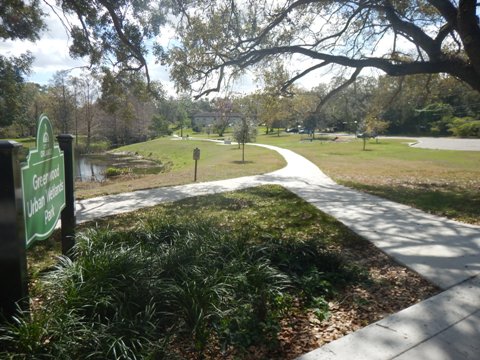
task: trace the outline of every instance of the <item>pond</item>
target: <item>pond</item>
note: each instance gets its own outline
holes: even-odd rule
[[[101,182],[106,180],[106,170],[109,168],[125,169],[127,173],[140,174],[157,174],[165,169],[164,165],[152,160],[143,158],[142,157],[132,153],[125,152],[123,153],[84,154],[76,155],[75,159],[76,165],[76,180],[86,182]]]
[[[90,182],[97,181],[99,182],[105,180],[105,171],[108,165],[99,161],[95,157],[87,155],[77,155],[75,159],[76,161],[76,180],[79,181]]]

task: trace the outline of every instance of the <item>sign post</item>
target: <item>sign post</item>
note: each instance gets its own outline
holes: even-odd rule
[[[43,240],[50,236],[54,229],[60,217],[62,211],[65,206],[65,177],[64,154],[54,142],[52,127],[47,117],[42,115],[38,124],[36,144],[36,149],[31,150],[28,156],[26,165],[22,167],[22,181],[24,216],[27,249],[36,240]]]
[[[22,218],[21,179],[20,165],[18,157],[21,144],[13,141],[0,141],[0,234],[1,239],[0,244],[0,321],[9,320],[14,316],[17,310],[17,304],[23,310],[28,310],[29,303],[28,296],[27,266],[24,230],[24,223]]]
[[[62,254],[72,258],[72,249],[75,243],[74,234],[75,236],[75,223],[76,225],[75,210],[74,183],[74,163],[73,136],[69,134],[62,134],[57,137],[60,148],[64,152],[65,170],[65,198],[66,204],[61,213],[61,220]]]
[[[200,158],[200,150],[199,148],[195,148],[193,151],[193,160],[195,160],[195,165],[194,178],[194,182],[196,182],[197,178],[197,163]]]

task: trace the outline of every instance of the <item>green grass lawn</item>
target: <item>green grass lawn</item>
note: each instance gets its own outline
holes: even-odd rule
[[[84,183],[77,183],[77,197],[82,198],[156,187],[192,183],[194,179],[194,169],[193,150],[198,147],[201,153],[197,171],[197,181],[202,182],[261,174],[276,170],[286,165],[284,160],[277,152],[254,146],[247,146],[245,150],[245,163],[240,162],[242,158],[241,150],[235,145],[224,145],[208,141],[190,140],[173,140],[169,138],[159,138],[147,142],[128,145],[112,150],[117,152],[126,151],[138,154],[146,158],[161,162],[165,167],[165,171],[158,174],[152,174],[138,177],[126,176],[100,184]]]
[[[80,226],[82,233],[77,237],[76,262],[60,261],[55,269],[48,269],[41,278],[34,276],[31,287],[33,310],[5,328],[0,328],[0,358],[109,359],[292,359],[306,352],[430,296],[438,291],[416,274],[395,263],[372,245],[335,220],[280,186],[264,186],[246,190],[192,198],[102,220]],[[52,243],[38,242],[29,252],[30,273],[38,274],[41,269],[33,265],[41,263],[41,259],[52,255]]]
[[[259,135],[256,141],[290,149],[304,156],[316,164],[323,171],[339,183],[395,201],[417,207],[426,211],[471,223],[480,224],[480,152],[437,150],[414,148],[408,146],[409,139],[380,139],[377,143],[374,139],[367,142],[366,151],[362,151],[363,139],[345,138],[338,141],[302,141],[306,135],[283,134],[279,137],[275,135]]]

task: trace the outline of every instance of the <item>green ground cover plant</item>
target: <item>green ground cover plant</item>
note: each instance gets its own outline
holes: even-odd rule
[[[408,289],[401,292],[398,287],[398,272],[394,281],[376,277],[371,270],[379,265],[365,263],[366,253],[378,261],[378,252],[366,242],[331,218],[279,186],[265,186],[242,191],[193,198],[99,221],[96,225],[86,224],[78,236],[75,250],[76,260],[60,259],[53,268],[48,261],[43,261],[47,269],[29,268],[35,275],[31,285],[34,300],[32,313],[20,316],[12,323],[0,329],[0,357],[8,359],[193,359],[292,358],[317,345],[285,347],[285,328],[308,315],[320,322],[330,319],[333,306],[344,306],[348,303],[360,314],[357,326],[364,325],[384,314],[386,308],[395,311],[406,306],[405,302],[386,306],[385,300],[389,298],[384,292],[401,293],[409,304],[436,291],[412,272],[402,280]],[[39,262],[43,254],[51,254],[51,241],[34,247],[30,254]],[[366,294],[367,288],[369,292],[382,291],[378,298],[371,299]],[[318,339],[299,330],[309,340]]]
[[[363,140],[349,137],[341,138],[336,141],[301,141],[301,135],[284,134],[279,137],[272,135],[259,135],[257,141],[290,149],[306,157],[337,182],[350,187],[418,208],[431,213],[474,224],[480,224],[480,152],[470,151],[431,150],[409,147],[408,143],[413,141],[406,139],[390,139],[369,140],[366,146],[366,151],[362,151]]]

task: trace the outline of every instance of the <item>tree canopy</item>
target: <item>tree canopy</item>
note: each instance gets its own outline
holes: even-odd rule
[[[136,71],[143,70],[148,83],[150,83],[150,75],[148,69],[146,57],[148,52],[148,46],[153,44],[153,39],[160,34],[160,29],[165,23],[165,7],[161,2],[145,0],[57,0],[65,14],[75,15],[79,20],[80,24],[71,26],[69,30],[74,42],[70,48],[70,54],[75,57],[82,57],[89,56],[91,65],[97,66],[108,65],[116,67],[120,71]],[[161,52],[160,48],[156,46],[157,52]]]
[[[144,70],[148,84],[150,79],[146,58],[151,52],[161,61],[168,61],[171,66],[171,75],[181,90],[194,90],[200,96],[220,89],[224,80],[231,76],[239,75],[248,68],[254,66],[266,66],[280,60],[293,61],[295,71],[282,85],[283,91],[302,77],[315,75],[316,70],[332,66],[345,70],[354,78],[365,68],[373,67],[393,76],[420,74],[447,73],[467,83],[480,92],[480,27],[477,15],[478,7],[476,0],[200,0],[120,0],[57,0],[65,14],[74,14],[79,20],[78,25],[69,25],[73,41],[70,50],[73,56],[89,56],[92,65],[114,65],[119,70],[135,71]],[[0,6],[0,38],[36,39],[44,26],[38,1],[6,0]],[[162,27],[168,20],[176,27],[177,41],[172,49],[163,49],[157,42]]]
[[[480,28],[477,14],[479,6],[475,0],[183,0],[55,0],[66,16],[74,15],[79,21],[64,21],[73,39],[70,52],[73,57],[89,57],[92,66],[102,69],[106,77],[113,75],[112,82],[135,75],[139,71],[143,71],[148,90],[152,90],[147,60],[151,54],[159,61],[170,63],[171,75],[179,90],[192,91],[199,97],[221,89],[230,79],[241,75],[248,69],[257,68],[262,75],[273,73],[272,81],[277,89],[287,93],[298,90],[294,83],[303,78],[314,79],[313,83],[321,81],[318,71],[335,71],[334,79],[343,79],[319,98],[315,111],[318,115],[324,104],[355,82],[360,75],[369,75],[364,69],[375,68],[397,78],[407,75],[430,74],[448,74],[462,81],[480,94]],[[45,26],[39,0],[5,0],[0,5],[0,39],[38,39]],[[10,108],[20,108],[20,100],[15,95],[29,70],[31,57],[27,54],[17,59],[0,56],[0,70],[6,79],[0,84],[0,105],[4,108],[0,121],[2,125],[9,125],[15,117],[6,115]],[[158,45],[162,29],[168,23],[176,29],[177,38],[167,50]],[[421,105],[419,109],[427,109],[420,114],[425,118],[433,112]],[[269,89],[272,98],[280,96]]]
[[[179,18],[177,29],[180,44],[169,52],[168,58],[172,67],[172,76],[181,88],[193,88],[201,95],[219,90],[226,77],[238,75],[251,66],[266,66],[279,59],[294,61],[296,71],[283,85],[284,89],[302,77],[314,75],[314,71],[330,66],[338,67],[349,70],[356,78],[363,68],[371,67],[379,69],[391,76],[443,73],[449,74],[467,83],[473,88],[480,92],[480,29],[477,14],[477,0],[356,0],[344,1],[322,0],[238,0],[192,0],[188,2],[174,1],[174,12]]]
[[[45,25],[42,18],[45,14],[41,10],[39,4],[39,0],[26,1],[18,0],[3,0],[0,3],[0,39],[9,39],[13,40],[17,39],[34,41],[38,39],[40,31],[44,29]]]
[[[17,57],[7,57],[0,54],[0,126],[9,125],[18,118],[21,114],[23,104],[22,103],[21,92],[25,75],[29,73],[30,67],[33,60],[32,55],[28,52]],[[5,0],[0,3],[0,40],[35,40],[39,38],[39,33],[44,29],[45,25],[42,19],[44,14],[40,9],[38,0],[31,1],[27,3],[20,0]]]

